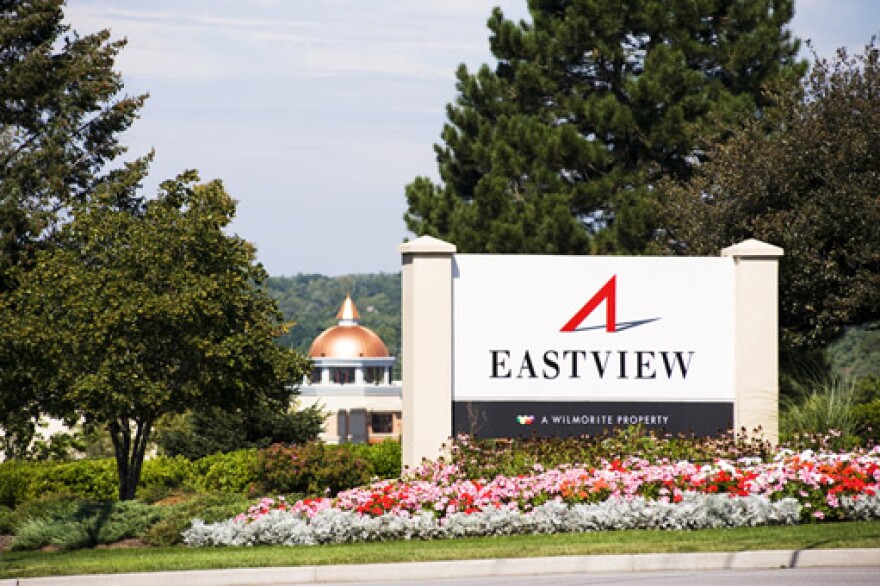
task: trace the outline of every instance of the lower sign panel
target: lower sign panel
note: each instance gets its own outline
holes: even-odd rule
[[[733,402],[700,402],[694,403],[672,402],[610,402],[454,401],[453,406],[453,427],[455,435],[466,434],[476,438],[526,437],[563,437],[599,434],[604,431],[638,425],[649,431],[674,434],[691,433],[701,436],[717,436],[733,428]]]

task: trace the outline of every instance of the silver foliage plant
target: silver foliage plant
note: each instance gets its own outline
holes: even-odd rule
[[[840,505],[848,520],[859,521],[866,521],[880,519],[880,493],[872,496],[867,496],[851,497],[847,496],[840,499]]]
[[[685,493],[681,502],[675,504],[641,498],[607,500],[600,503],[568,505],[553,500],[526,512],[505,508],[491,509],[469,514],[455,513],[441,520],[429,512],[407,516],[387,514],[375,517],[334,509],[322,510],[312,519],[285,511],[272,511],[252,521],[230,519],[219,523],[207,524],[197,518],[183,535],[185,543],[192,546],[307,545],[417,539],[421,540],[534,533],[565,533],[633,529],[678,530],[765,525],[791,525],[799,522],[802,507],[793,497],[770,502],[766,497],[754,495],[734,498],[720,494]],[[880,519],[880,495],[841,500],[841,506],[852,519]]]

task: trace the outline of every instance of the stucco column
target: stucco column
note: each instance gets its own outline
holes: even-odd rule
[[[778,412],[779,408],[778,373],[778,265],[783,249],[754,239],[750,239],[722,250],[722,256],[732,257],[735,265],[735,303],[734,347],[735,359],[734,376],[735,404],[734,425],[738,434],[744,427],[749,436],[760,426],[763,438],[775,444],[778,440]]]
[[[440,455],[442,446],[452,434],[452,256],[457,248],[453,245],[429,236],[424,236],[399,246],[402,257],[402,288],[403,414],[402,453],[403,465],[412,467],[420,464],[423,458],[435,459]]]

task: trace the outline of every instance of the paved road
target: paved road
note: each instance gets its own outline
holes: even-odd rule
[[[787,586],[880,585],[880,561],[877,567],[861,568],[799,568],[791,569],[690,571],[603,573],[584,575],[506,576],[418,581],[376,581],[332,583],[323,586],[551,586],[605,585],[672,586],[704,585],[719,586]]]

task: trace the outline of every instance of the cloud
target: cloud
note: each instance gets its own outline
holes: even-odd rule
[[[488,51],[484,23],[492,3],[487,0],[423,0],[419,2],[381,0],[365,3],[360,0],[306,0],[294,3],[258,2],[238,3],[220,2],[210,3],[188,2],[164,5],[160,0],[142,8],[134,7],[121,8],[108,3],[85,0],[71,0],[66,13],[69,22],[84,32],[110,27],[115,36],[126,36],[131,43],[119,60],[119,66],[131,77],[247,80],[256,78],[333,76],[352,74],[450,78],[462,56]]]

